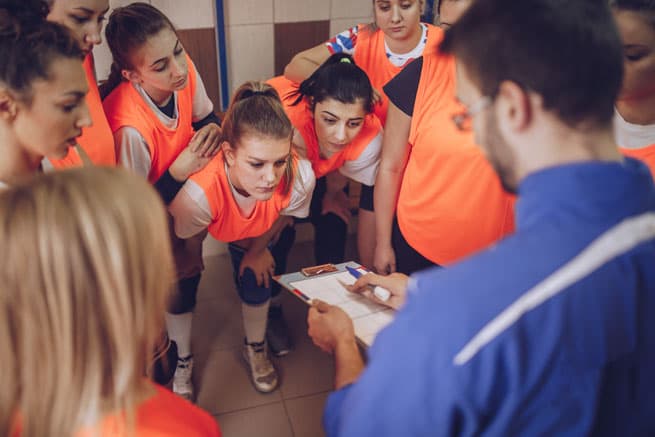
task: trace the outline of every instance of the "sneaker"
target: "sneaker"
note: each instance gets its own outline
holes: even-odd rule
[[[193,403],[193,393],[194,395],[193,385],[191,380],[193,364],[193,355],[182,358],[178,358],[176,368],[173,379],[173,392]]]
[[[267,342],[263,341],[259,343],[245,343],[243,350],[243,358],[249,366],[251,380],[255,388],[262,393],[269,393],[276,389],[278,385],[278,377],[275,369],[268,357],[266,343]]]
[[[280,357],[288,354],[291,349],[291,343],[287,324],[283,315],[281,306],[277,305],[270,305],[268,313],[268,320],[266,334],[267,341],[273,355]]]

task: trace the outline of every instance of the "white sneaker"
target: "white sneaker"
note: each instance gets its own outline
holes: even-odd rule
[[[256,389],[263,393],[269,393],[276,389],[278,385],[278,378],[276,370],[268,357],[266,342],[263,341],[259,343],[245,343],[243,350],[243,358],[249,366],[251,381]]]
[[[193,361],[193,355],[182,358],[178,357],[177,364],[173,380],[173,392],[182,397],[192,402],[194,393],[191,377],[192,377]]]

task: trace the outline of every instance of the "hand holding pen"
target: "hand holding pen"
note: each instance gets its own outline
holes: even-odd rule
[[[374,273],[369,273],[363,274],[359,270],[347,267],[348,271],[354,276],[358,278],[354,284],[345,286],[350,292],[361,293],[381,304],[398,310],[404,304],[406,295],[406,290],[409,277],[400,273],[395,273],[385,276],[378,275]],[[388,298],[382,299],[386,297],[388,292]]]

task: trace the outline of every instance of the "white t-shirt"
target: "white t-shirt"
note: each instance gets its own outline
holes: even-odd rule
[[[119,161],[123,166],[132,170],[146,178],[150,172],[152,163],[149,147],[142,135],[135,128],[128,126],[124,126],[114,132],[114,139],[118,149],[118,157]],[[200,121],[209,115],[213,110],[213,104],[209,98],[201,78],[196,69],[196,90],[193,98],[192,115],[193,122]],[[173,92],[174,106],[174,113],[172,118],[163,113],[146,93],[141,86],[132,84],[153,112],[168,129],[176,129],[178,124],[178,115],[177,92]]]
[[[371,141],[357,158],[351,161],[345,161],[343,165],[339,170],[341,174],[357,182],[370,186],[374,185],[379,166],[383,134],[381,130]]]
[[[614,123],[614,128],[615,140],[619,146],[628,149],[638,149],[655,144],[655,124],[645,125],[640,125],[629,123],[615,110]]]
[[[331,54],[338,53],[345,53],[354,56],[357,45],[357,36],[359,32],[358,25],[351,28],[340,33],[329,40],[325,44],[328,48]],[[385,51],[388,59],[391,64],[397,67],[402,67],[411,61],[423,55],[424,50],[427,42],[427,36],[428,28],[424,23],[420,23],[422,34],[418,44],[410,51],[406,53],[398,53],[392,52],[385,41]]]
[[[206,229],[214,220],[208,200],[202,188],[194,181],[189,178],[169,206],[169,211],[174,219],[175,234],[180,238],[186,239]],[[304,159],[299,159],[289,205],[279,213],[283,215],[303,218],[308,216],[312,194],[315,184],[315,177],[310,162]],[[226,168],[232,194],[243,216],[248,217],[254,211],[257,200],[250,197],[246,197],[237,192],[229,179],[229,174]]]

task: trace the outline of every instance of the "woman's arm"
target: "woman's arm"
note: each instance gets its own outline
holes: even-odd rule
[[[396,268],[396,262],[391,240],[393,221],[399,192],[410,151],[408,141],[412,118],[403,112],[390,101],[387,116],[387,123],[384,134],[380,166],[376,180],[374,195],[374,204],[376,228],[376,245],[374,265],[378,273],[383,274],[395,272]]]
[[[309,49],[296,54],[285,68],[284,72],[284,76],[288,79],[295,82],[301,82],[307,78],[324,62],[329,58],[330,52],[325,43],[321,43],[321,44]]]

